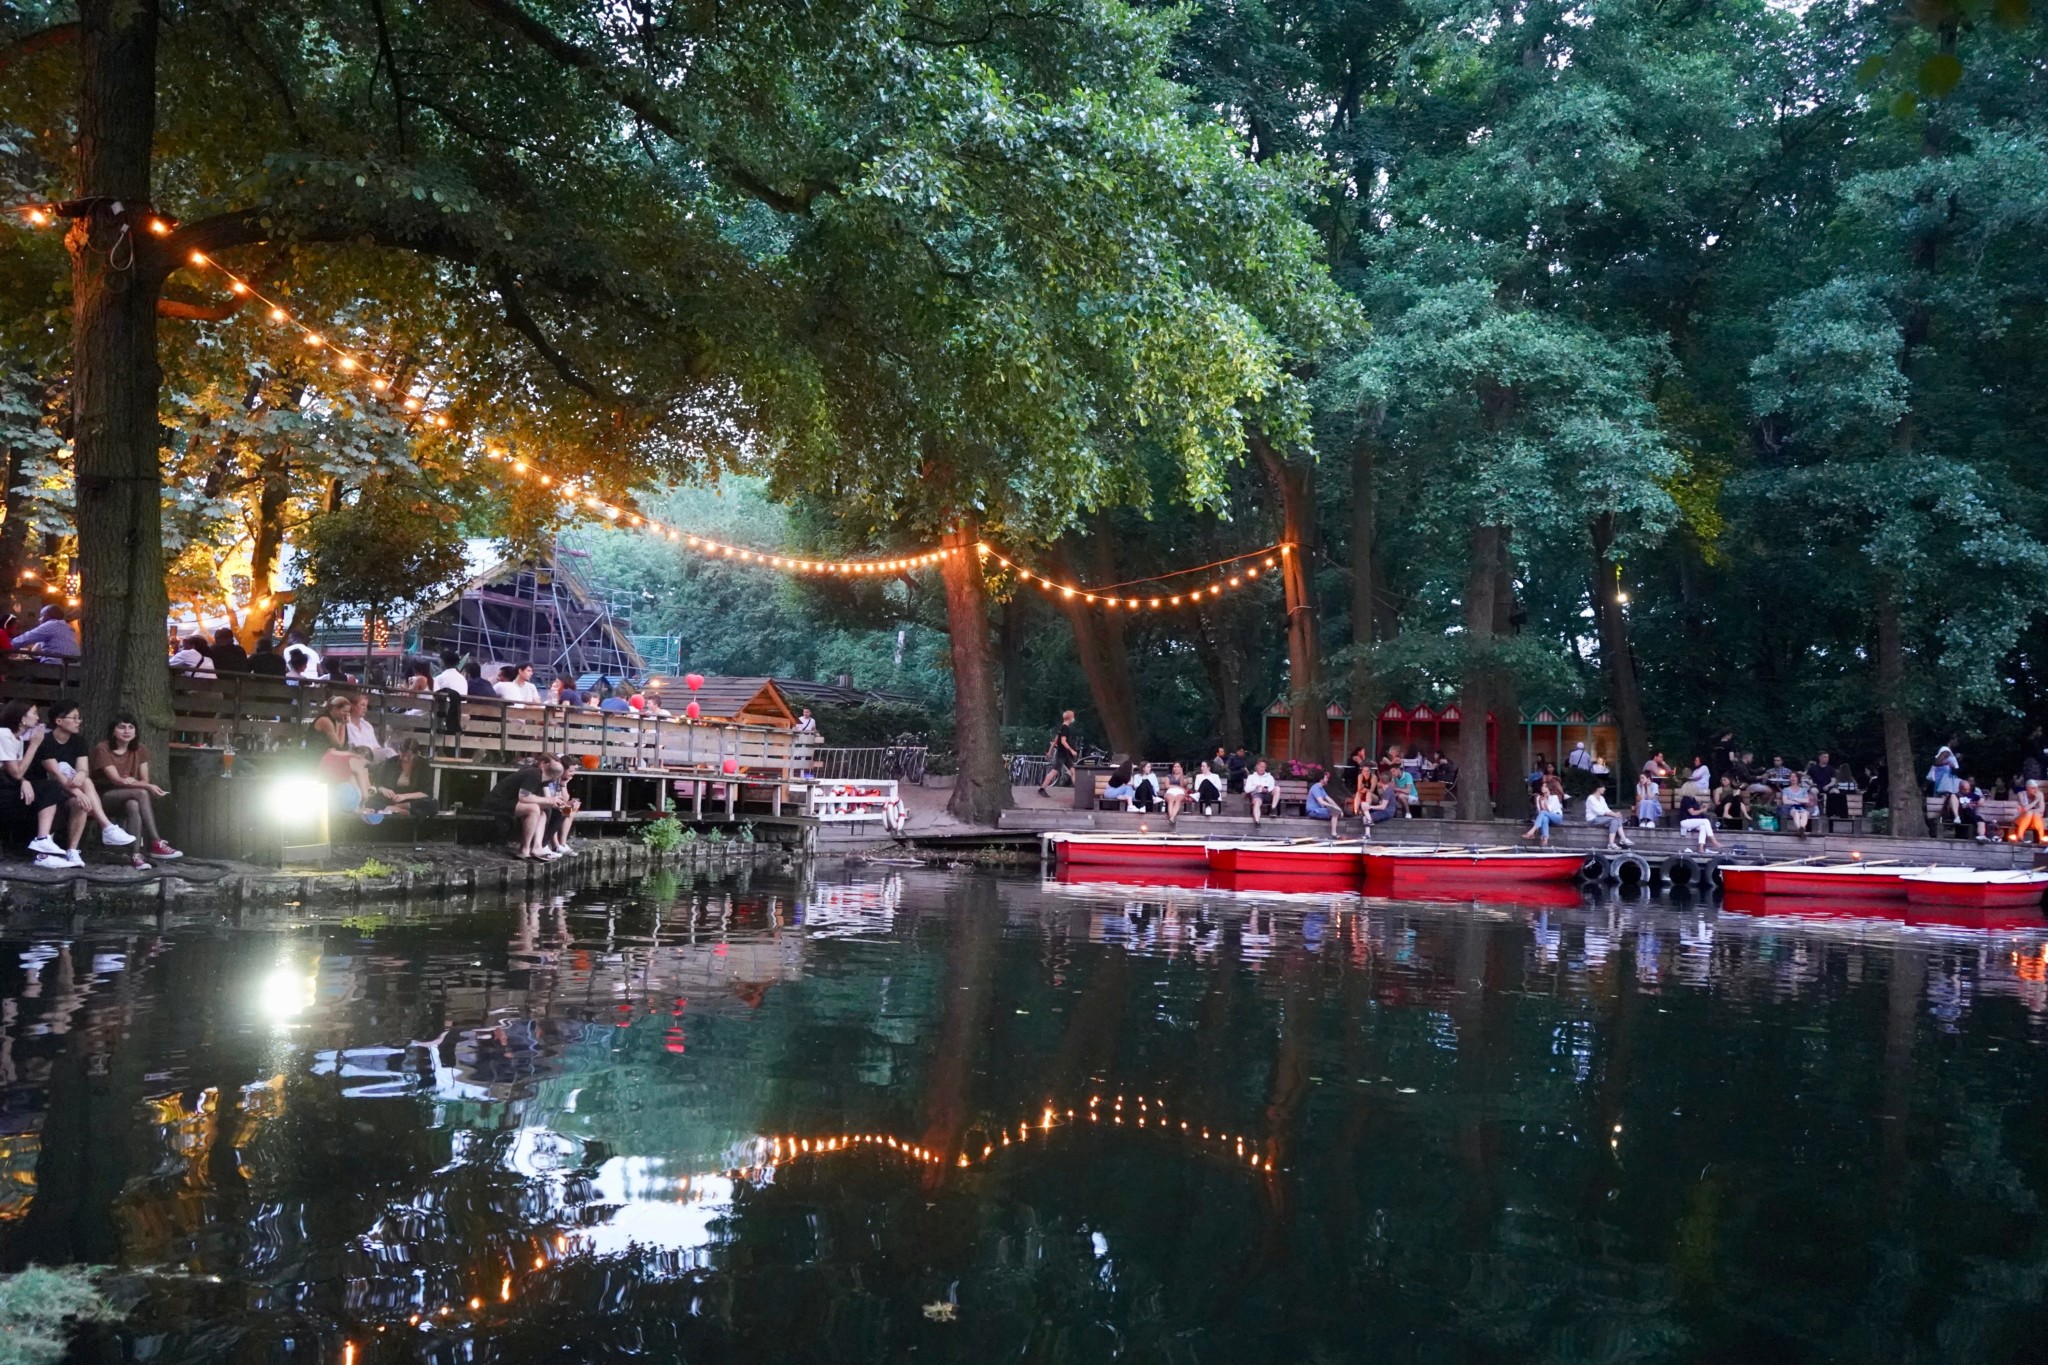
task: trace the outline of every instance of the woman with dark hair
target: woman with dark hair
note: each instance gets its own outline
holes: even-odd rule
[[[390,808],[397,813],[418,818],[429,818],[439,812],[439,804],[429,794],[432,784],[432,767],[428,756],[420,750],[417,739],[407,737],[398,752],[378,766],[377,777],[388,797]]]
[[[130,714],[118,714],[107,730],[105,739],[94,746],[89,759],[90,773],[97,783],[103,803],[124,826],[132,818],[150,856],[164,861],[184,856],[161,837],[154,818],[153,799],[168,796],[167,790],[151,781],[148,748],[138,740],[138,724]],[[147,865],[143,853],[137,850],[132,859],[140,867]]]
[[[0,821],[27,823],[32,822],[38,796],[34,780],[40,749],[47,732],[38,722],[38,708],[31,702],[13,701],[0,708]],[[59,863],[69,864],[58,854]]]
[[[78,849],[88,819],[99,825],[103,844],[113,848],[137,845],[137,838],[113,822],[107,814],[90,774],[86,748],[80,734],[82,715],[76,702],[58,701],[50,709],[50,736],[35,757],[41,774],[36,780],[37,836],[28,847],[38,855],[37,866],[84,865]],[[51,836],[59,807],[68,811],[67,842],[60,848]],[[44,859],[59,859],[60,863],[46,863]]]

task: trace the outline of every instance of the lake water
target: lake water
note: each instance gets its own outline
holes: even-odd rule
[[[2047,1354],[2048,932],[1760,919],[1696,904],[1443,905],[1047,883],[1033,877],[865,870],[788,877],[676,875],[534,903],[416,908],[401,915],[175,926],[10,923],[0,939],[0,1261],[112,1264],[134,1304],[121,1330],[80,1347],[78,1358],[158,1361],[1248,1362],[2019,1361]]]

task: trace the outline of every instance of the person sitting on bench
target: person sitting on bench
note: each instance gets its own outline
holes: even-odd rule
[[[1366,786],[1360,795],[1358,803],[1359,813],[1362,819],[1361,841],[1370,841],[1372,826],[1401,815],[1393,796],[1393,782],[1381,782],[1371,773],[1364,779]]]
[[[2048,795],[2044,795],[2041,780],[2029,778],[2015,793],[2017,816],[2008,836],[2015,843],[2023,843],[2030,832],[2037,843],[2048,843],[2048,823],[2044,823],[2044,816],[2048,816]]]
[[[1223,779],[1212,767],[1211,762],[1203,761],[1195,778],[1193,790],[1198,809],[1205,817],[1220,813],[1225,788]]]
[[[1260,759],[1244,780],[1244,791],[1248,798],[1251,816],[1256,827],[1261,823],[1263,811],[1272,811],[1276,804],[1277,781],[1268,770],[1265,760]]]
[[[1329,821],[1330,836],[1333,841],[1339,837],[1338,825],[1343,813],[1341,807],[1332,800],[1327,789],[1327,776],[1319,773],[1307,791],[1304,806],[1304,813],[1308,818]],[[1364,833],[1369,837],[1370,825],[1369,819]]]
[[[1138,811],[1150,814],[1159,798],[1160,787],[1148,761],[1140,765],[1137,775],[1132,780],[1131,806]]]
[[[1132,780],[1133,772],[1132,764],[1128,760],[1120,759],[1107,778],[1102,797],[1106,800],[1129,803],[1133,794]]]

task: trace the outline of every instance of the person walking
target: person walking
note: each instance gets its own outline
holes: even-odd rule
[[[1050,795],[1049,788],[1064,779],[1071,784],[1078,755],[1074,734],[1076,713],[1070,709],[1062,712],[1060,723],[1053,733],[1047,752],[1048,763],[1046,773],[1038,788],[1038,793],[1042,798]]]

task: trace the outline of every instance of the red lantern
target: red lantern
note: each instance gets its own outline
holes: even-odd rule
[[[739,773],[739,765],[737,759],[729,757],[723,760],[722,769],[723,773],[730,775]]]
[[[693,692],[701,689],[705,680],[702,674],[690,673],[685,676],[684,681],[687,688]]]
[[[690,701],[685,708],[685,714],[688,719],[694,721],[701,717],[701,706],[695,701]]]

